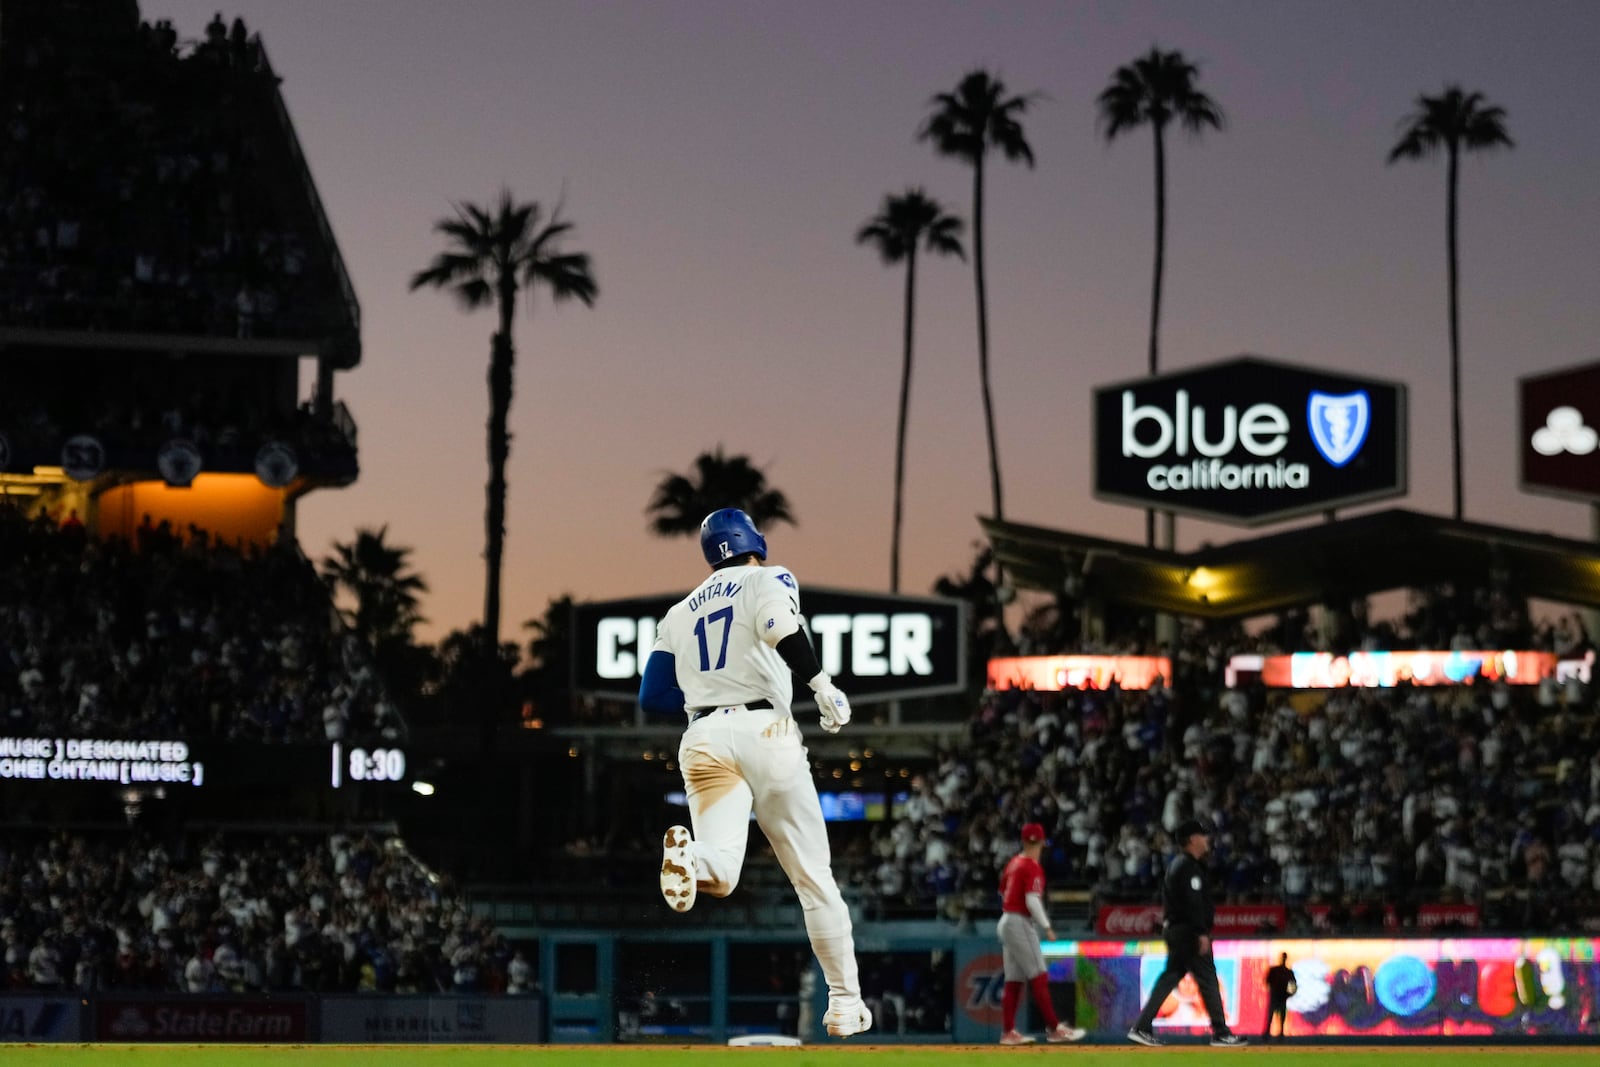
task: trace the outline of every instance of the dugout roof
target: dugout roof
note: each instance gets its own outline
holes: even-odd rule
[[[1600,605],[1600,544],[1396,509],[1391,509],[1189,552],[1174,552],[1077,533],[980,518],[998,560],[1016,587],[1053,592],[1079,587],[1084,595],[1184,615],[1224,619],[1247,617],[1301,605],[1332,602],[1392,589],[1456,582],[1476,577],[1485,582],[1492,570],[1509,571],[1514,585],[1528,596],[1575,604]]]

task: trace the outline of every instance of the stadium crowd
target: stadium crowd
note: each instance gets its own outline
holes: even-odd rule
[[[308,271],[309,242],[273,196],[261,119],[276,82],[265,66],[259,40],[237,19],[230,28],[218,15],[199,42],[180,42],[170,23],[139,24],[92,4],[77,18],[41,14],[22,4],[9,18],[0,65],[0,296],[0,320],[10,326],[202,334],[227,337],[308,336],[308,318],[319,305]]]
[[[5,955],[7,989],[18,990],[237,992],[459,992],[532,993],[536,978],[531,962],[483,920],[473,916],[451,883],[423,867],[396,837],[334,833],[321,840],[237,833],[166,840],[142,835],[15,831],[0,837],[0,939]]]
[[[293,542],[259,551],[215,542],[193,527],[182,538],[165,523],[145,522],[137,532],[138,544],[89,538],[71,516],[60,530],[44,514],[28,520],[13,508],[0,510],[0,731],[10,736],[119,737],[203,736],[266,742],[400,737],[405,724],[383,689],[366,646],[339,624],[325,587]]]
[[[967,727],[965,742],[942,753],[936,768],[914,778],[900,817],[878,827],[855,880],[874,910],[889,914],[932,909],[957,920],[994,909],[997,874],[1017,848],[1016,826],[1038,820],[1053,831],[1045,860],[1052,887],[1087,887],[1095,904],[1157,900],[1160,875],[1176,850],[1170,831],[1191,814],[1212,818],[1218,829],[1210,862],[1227,903],[1285,903],[1291,929],[1306,929],[1310,906],[1326,905],[1329,924],[1345,930],[1383,921],[1379,903],[1397,906],[1401,923],[1420,901],[1478,903],[1486,926],[1560,928],[1600,920],[1600,733],[1594,691],[1576,679],[1515,688],[1503,684],[1336,690],[1314,695],[1224,684],[1224,667],[1234,651],[1274,651],[1272,635],[1214,634],[1189,633],[1175,654],[1174,677],[1148,690],[988,691]],[[1513,615],[1485,610],[1477,627],[1436,609],[1413,615],[1414,627],[1361,633],[1362,647],[1523,647],[1579,654],[1587,639],[1573,618],[1515,634],[1499,627]],[[1291,641],[1312,640],[1294,621]]]

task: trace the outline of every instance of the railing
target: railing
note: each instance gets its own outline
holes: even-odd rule
[[[330,264],[355,336],[356,348],[352,362],[359,358],[360,309],[353,285],[295,129],[281,91],[277,86],[278,79],[264,46],[258,39],[261,69],[266,76],[272,78],[271,98],[273,110],[290,153],[292,163],[311,208],[317,229],[330,258]]]
[[[352,450],[357,449],[357,437],[358,429],[355,421],[344,401],[339,401],[334,404],[332,416],[334,426],[344,438]]]

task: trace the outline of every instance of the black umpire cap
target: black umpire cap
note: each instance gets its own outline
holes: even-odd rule
[[[1211,821],[1203,817],[1186,819],[1178,825],[1174,832],[1175,839],[1180,842],[1185,842],[1191,837],[1197,835],[1209,836],[1216,831]]]

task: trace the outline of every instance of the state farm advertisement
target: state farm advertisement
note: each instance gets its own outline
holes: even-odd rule
[[[1600,499],[1600,384],[1600,362],[1520,379],[1519,383],[1521,418],[1519,454],[1523,489],[1585,500]]]
[[[307,1003],[303,998],[263,999],[250,998],[120,997],[99,999],[95,1008],[95,1034],[97,1039],[121,1042],[242,1042],[256,1043],[299,1042],[307,1039]]]
[[[1106,905],[1099,909],[1096,922],[1097,933],[1115,936],[1142,937],[1159,936],[1162,930],[1162,908],[1159,904],[1139,905]],[[1259,905],[1225,905],[1215,908],[1213,932],[1220,934],[1247,934],[1268,930],[1281,931],[1285,927],[1287,915],[1284,905],[1263,904]]]

